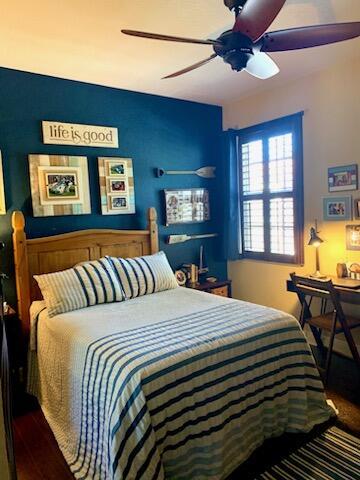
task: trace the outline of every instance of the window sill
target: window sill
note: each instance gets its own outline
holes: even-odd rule
[[[276,266],[293,267],[291,268],[300,267],[298,268],[304,267],[304,263],[294,262],[281,261],[269,260],[248,257],[244,256],[244,257],[240,258],[237,260],[230,260],[228,261],[232,263],[235,262],[249,262],[259,264],[263,264]]]

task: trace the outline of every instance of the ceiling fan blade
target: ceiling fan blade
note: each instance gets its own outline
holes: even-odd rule
[[[252,41],[257,41],[266,31],[275,19],[284,5],[286,0],[247,0],[247,1],[237,17],[233,30],[235,32],[239,32],[251,38]]]
[[[260,79],[267,79],[272,77],[279,73],[279,69],[277,65],[270,56],[262,52],[254,53],[254,56],[249,60],[245,69],[251,75]]]
[[[216,57],[217,57],[217,54],[214,54],[212,55],[206,59],[196,63],[186,68],[169,75],[165,77],[163,77],[163,79],[167,79],[176,77],[191,71],[200,67],[204,65]]]
[[[220,43],[216,41],[208,39],[207,40],[203,40],[187,38],[151,33],[124,29],[120,31],[127,35],[145,38],[157,40],[170,41],[184,43],[200,44],[209,45],[216,45]]]
[[[352,22],[348,23],[344,23],[323,25],[303,27],[291,29],[276,31],[265,34],[260,41],[262,44],[261,51],[266,52],[274,52],[301,49],[324,45],[338,42],[354,38],[360,36],[360,22]]]

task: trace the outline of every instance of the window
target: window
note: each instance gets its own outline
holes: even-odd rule
[[[238,149],[240,180],[240,200],[242,243],[242,257],[270,261],[303,264],[303,176],[302,153],[302,113],[288,117],[245,129],[238,132]]]

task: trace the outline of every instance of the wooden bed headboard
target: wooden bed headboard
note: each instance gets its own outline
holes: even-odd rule
[[[70,268],[82,261],[95,260],[107,255],[123,257],[133,257],[156,253],[159,248],[158,238],[157,215],[155,208],[148,208],[148,230],[119,230],[99,229],[85,230],[34,239],[27,239],[25,231],[25,219],[22,211],[15,211],[12,216],[13,240],[16,285],[18,308],[18,315],[22,325],[23,332],[27,335],[29,330],[29,309],[32,301],[43,298],[32,275],[54,272]]]

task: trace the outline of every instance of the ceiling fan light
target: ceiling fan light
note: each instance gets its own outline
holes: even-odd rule
[[[232,69],[236,71],[240,71],[246,68],[247,64],[252,56],[253,56],[253,54],[249,52],[244,52],[237,50],[231,50],[226,53],[224,57],[223,57],[225,62],[231,65]]]

